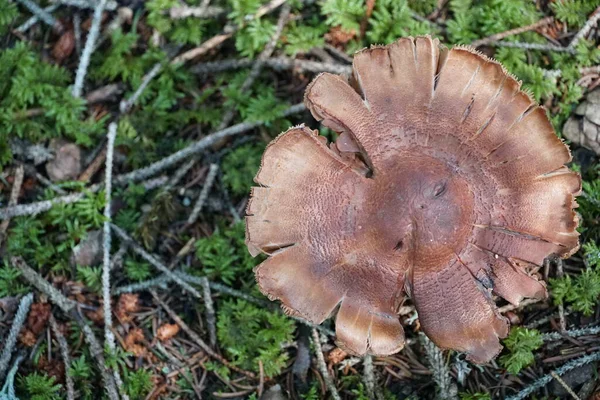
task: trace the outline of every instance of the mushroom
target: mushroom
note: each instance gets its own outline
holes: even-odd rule
[[[305,102],[315,119],[340,134],[329,146],[325,138],[304,126],[293,127],[273,140],[265,151],[247,210],[246,244],[253,255],[264,253],[269,256],[255,271],[260,290],[271,299],[280,299],[286,312],[318,324],[336,312],[337,345],[354,354],[390,355],[404,346],[404,332],[396,311],[408,296],[414,302],[423,332],[439,347],[465,352],[472,362],[485,363],[501,352],[499,340],[507,335],[510,323],[496,309],[494,294],[516,305],[524,298],[546,298],[546,286],[534,276],[547,255],[568,257],[578,249],[576,202],[581,186],[581,177],[563,165],[572,159],[566,145],[556,136],[543,108],[537,105],[514,78],[499,63],[467,47],[441,48],[438,40],[428,37],[402,38],[389,45],[362,50],[355,55],[351,79],[323,72],[306,89]]]

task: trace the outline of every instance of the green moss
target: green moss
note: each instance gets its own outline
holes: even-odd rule
[[[295,328],[294,321],[281,313],[268,311],[239,299],[237,300],[227,300],[220,303],[217,321],[217,331],[219,342],[233,364],[242,368],[257,372],[259,371],[259,360],[263,365],[265,375],[270,377],[278,375],[287,364],[289,357],[286,351],[281,347],[285,344],[292,341]]]
[[[524,368],[530,365],[534,362],[534,351],[541,347],[543,343],[542,337],[538,330],[519,327],[513,327],[508,337],[503,342],[509,354],[502,355],[499,360],[503,367],[505,367],[509,373],[516,375]]]

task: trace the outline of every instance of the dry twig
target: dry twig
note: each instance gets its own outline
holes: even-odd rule
[[[161,307],[165,310],[172,320],[179,325],[196,344],[207,354],[212,358],[218,361],[227,367],[244,375],[255,380],[256,376],[253,373],[239,368],[233,365],[227,360],[218,354],[206,343],[163,301],[159,297],[153,290],[149,290],[151,294]]]
[[[211,293],[210,286],[208,278],[204,277],[201,279],[203,291],[203,297],[206,310],[206,318],[208,327],[209,335],[209,340],[212,347],[216,347],[217,342],[216,333],[216,322],[214,306]]]
[[[99,0],[94,10],[92,22],[86,41],[84,48],[81,55],[79,65],[77,69],[74,85],[72,89],[72,95],[77,98],[81,97],[85,78],[90,61],[91,56],[95,48],[96,42],[98,38],[100,30],[100,26],[102,19],[102,14],[106,6],[107,0]]]
[[[568,47],[572,49],[577,46],[578,42],[586,36],[591,31],[593,27],[595,27],[600,19],[600,5],[592,14],[582,29],[577,33],[569,44]]]
[[[0,354],[0,382],[2,382],[10,361],[17,339],[19,333],[27,317],[34,298],[33,293],[29,293],[21,299],[19,306],[14,319],[8,336],[3,346],[2,351]]]
[[[471,43],[471,46],[476,47],[489,44],[493,42],[496,42],[510,36],[519,34],[533,30],[535,30],[539,28],[550,24],[554,21],[554,17],[546,17],[532,24],[525,26],[516,28],[506,31],[492,35],[482,39],[477,40]]]
[[[217,164],[211,164],[205,180],[204,184],[192,211],[189,216],[186,225],[188,226],[192,225],[196,222],[205,203],[208,197],[210,191],[214,183],[219,167]]]
[[[24,175],[24,169],[23,165],[18,165],[15,170],[13,183],[9,200],[8,205],[10,207],[14,207],[18,202],[18,197],[22,186]],[[0,246],[3,241],[11,219],[5,219],[0,225]]]
[[[105,336],[105,343],[112,351],[116,348],[114,335],[111,330],[112,326],[112,316],[110,286],[110,268],[111,264],[110,260],[111,240],[111,212],[112,190],[112,174],[114,146],[117,130],[117,124],[113,122],[109,125],[107,145],[105,176],[105,201],[103,231],[103,258],[102,281],[102,292],[104,312]]]
[[[70,368],[71,368],[71,360],[70,360],[68,344],[64,336],[61,332],[55,319],[53,314],[50,314],[49,322],[53,333],[57,341],[59,346],[62,359],[65,366],[65,380],[67,392],[67,400],[75,400],[74,389],[74,384],[73,379]]]
[[[46,10],[41,8],[38,4],[30,0],[16,0],[20,3],[31,12],[40,20],[54,29],[59,34],[64,31],[63,25]]]
[[[194,288],[175,274],[154,256],[149,253],[123,230],[114,224],[111,224],[113,231],[124,241],[131,246],[132,250],[137,253],[143,258],[173,280],[183,288],[197,298],[202,298],[201,294]]]
[[[332,378],[328,372],[323,353],[318,330],[314,328],[312,330],[312,339],[316,354],[317,358],[317,364],[320,372],[331,395],[334,400],[341,400],[341,398],[334,383]]]

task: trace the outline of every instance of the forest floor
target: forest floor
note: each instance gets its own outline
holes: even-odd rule
[[[246,398],[285,399],[407,399],[600,398],[598,363],[600,359],[600,166],[598,162],[600,122],[600,44],[599,0],[271,0],[0,0],[0,331],[0,399],[120,399]],[[354,52],[372,44],[390,43],[401,36],[426,34],[446,45],[469,44],[501,62],[546,109],[558,134],[569,143],[575,160],[568,166],[582,174],[584,185],[579,201],[581,249],[568,260],[548,260],[538,274],[548,282],[550,298],[500,308],[513,326],[500,357],[484,365],[470,364],[461,353],[439,350],[421,334],[415,307],[403,307],[400,317],[408,340],[404,350],[392,356],[357,358],[335,347],[334,323],[329,320],[317,328],[287,316],[258,291],[252,269],[263,259],[250,257],[244,242],[244,212],[265,145],[288,127],[304,123],[331,139],[336,135],[313,119],[303,104],[304,89],[319,72],[349,73]]]

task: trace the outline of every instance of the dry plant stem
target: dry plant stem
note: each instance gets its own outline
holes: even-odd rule
[[[238,124],[209,135],[202,139],[191,144],[187,147],[160,160],[146,167],[115,177],[113,183],[117,185],[125,185],[151,177],[181,161],[211,146],[226,137],[237,135],[255,128],[264,124],[263,120],[249,123],[247,122]],[[50,209],[55,205],[73,203],[84,197],[86,193],[82,192],[55,198],[51,200],[47,200],[34,203],[4,208],[0,209],[0,220],[23,215],[36,215]],[[303,111],[306,109],[303,103],[299,103],[288,108],[281,116],[286,117]],[[149,190],[165,183],[162,177],[158,180],[152,180],[145,184],[146,189]],[[99,185],[92,185],[87,190],[91,192],[96,192],[103,186]]]
[[[558,375],[553,371],[550,374],[569,394],[573,399],[577,400],[581,400],[580,398],[566,382]]]
[[[317,360],[317,364],[320,372],[325,382],[326,386],[334,400],[341,400],[341,398],[334,383],[332,378],[329,373],[326,365],[320,340],[319,333],[314,327],[312,330],[312,339],[316,354]]]
[[[571,54],[575,54],[575,49],[566,47],[562,47],[551,45],[538,44],[534,43],[516,42],[496,41],[498,42],[491,42],[488,44],[496,46],[503,47],[519,48],[529,50],[553,51],[558,52],[566,52]]]
[[[101,22],[102,18],[102,14],[106,6],[107,0],[99,0],[94,10],[93,18],[89,33],[88,34],[84,48],[81,55],[79,65],[77,69],[74,85],[72,89],[72,95],[77,98],[81,97],[85,78],[90,61],[91,56],[95,48],[95,45],[99,35]]]
[[[538,379],[521,391],[515,395],[507,398],[507,400],[520,400],[528,398],[531,394],[547,385],[554,378],[553,373],[559,376],[561,376],[572,370],[596,361],[600,361],[600,352],[596,352],[576,359],[569,362],[560,367],[548,374]]]
[[[116,348],[114,335],[111,330],[112,324],[112,316],[110,286],[110,261],[111,239],[111,212],[112,190],[112,170],[113,164],[114,146],[117,130],[117,124],[113,121],[108,128],[108,135],[106,157],[105,180],[105,201],[103,231],[103,257],[102,288],[104,315],[105,335],[105,344],[109,349],[113,350]]]
[[[502,314],[506,312],[515,310],[516,309],[521,309],[527,306],[538,303],[542,300],[536,299],[526,299],[521,301],[518,305],[508,304],[502,307],[498,307],[498,312]]]
[[[68,344],[64,336],[61,332],[55,319],[52,313],[49,320],[50,326],[55,337],[58,343],[62,359],[65,366],[65,380],[67,392],[67,400],[73,400],[75,399],[73,378],[70,371],[71,362],[69,352]]]
[[[101,166],[105,164],[105,160],[107,155],[107,150],[108,149],[104,148],[95,156],[93,160],[88,166],[80,175],[77,180],[81,182],[87,182],[97,173]]]
[[[223,33],[213,37],[202,43],[202,45],[190,50],[183,53],[174,58],[170,63],[175,64],[183,63],[190,60],[205,54],[209,51],[218,46],[228,39],[233,36],[233,32],[229,33]]]
[[[263,61],[262,65],[278,71],[294,69],[305,72],[314,72],[312,73],[328,72],[338,74],[350,74],[352,70],[351,66],[347,65],[295,59],[287,57],[274,57]],[[213,62],[209,62],[198,64],[190,69],[194,74],[206,74],[244,68],[250,67],[258,61],[252,59],[245,58],[241,59],[229,59]]]
[[[152,80],[161,72],[162,68],[162,63],[156,63],[148,73],[144,76],[142,81],[140,85],[132,95],[126,100],[122,100],[119,105],[120,113],[124,114],[128,113],[132,107],[137,101],[143,92],[147,87]]]
[[[132,250],[137,253],[143,258],[149,262],[162,272],[169,277],[187,291],[197,298],[202,298],[201,294],[194,288],[186,282],[176,275],[154,256],[146,251],[143,247],[136,242],[123,230],[114,224],[110,224],[114,232],[124,241],[131,246]]]
[[[17,28],[16,29],[17,32],[23,33],[30,29],[33,26],[39,21],[39,17],[36,15],[34,15]],[[53,4],[49,6],[44,8],[43,10],[46,14],[50,15],[50,13],[54,12],[59,6],[59,4]]]
[[[587,36],[591,30],[595,27],[600,19],[600,7],[598,7],[592,14],[584,26],[575,36],[569,44],[568,47],[572,49],[577,45],[579,41]]]
[[[457,388],[452,382],[450,371],[446,364],[442,351],[425,335],[421,333],[419,337],[424,348],[433,374],[433,378],[437,385],[438,389],[437,398],[444,400],[457,399]]]
[[[76,306],[75,302],[67,298],[28,265],[25,262],[21,257],[11,257],[11,262],[21,273],[24,278],[41,292],[48,296],[51,302],[60,308],[63,313],[72,317],[78,324],[81,328],[84,335],[85,340],[89,345],[91,354],[96,360],[103,379],[108,396],[112,400],[119,400],[119,396],[115,382],[109,371],[103,356],[103,350],[97,339],[91,329],[83,319],[77,314],[73,313]]]
[[[8,205],[10,207],[17,205],[19,195],[23,181],[24,175],[24,169],[23,165],[16,166],[13,183],[9,200]],[[0,246],[3,241],[10,222],[10,220],[6,218],[0,225]]]
[[[29,293],[21,299],[17,312],[14,319],[8,336],[4,344],[0,357],[0,382],[3,382],[4,377],[14,349],[17,339],[19,333],[28,315],[34,297],[33,293]]]
[[[160,306],[165,310],[172,320],[176,322],[197,345],[212,358],[220,362],[227,367],[248,377],[254,379],[256,378],[255,374],[241,369],[235,366],[218,354],[193,331],[164,301],[163,302],[154,291],[150,290],[151,294]]]
[[[20,3],[31,12],[35,15],[43,22],[53,28],[57,33],[61,33],[64,29],[63,25],[48,12],[42,8],[34,2],[30,0],[15,0]]]
[[[531,31],[550,24],[554,21],[554,17],[546,17],[532,24],[525,26],[517,28],[512,29],[504,32],[498,33],[482,39],[477,40],[471,43],[471,46],[476,47],[484,45],[501,40],[505,38],[513,35],[517,35],[526,32]]]
[[[215,348],[217,343],[216,334],[216,322],[214,306],[211,293],[209,282],[207,277],[201,278],[203,292],[203,296],[204,302],[206,309],[206,318],[208,327],[209,335],[209,339],[211,347]]]
[[[219,169],[219,166],[216,164],[210,164],[209,170],[205,180],[204,185],[200,193],[197,201],[187,221],[187,226],[194,224],[197,220],[204,205],[208,197],[210,191],[213,185]]]

